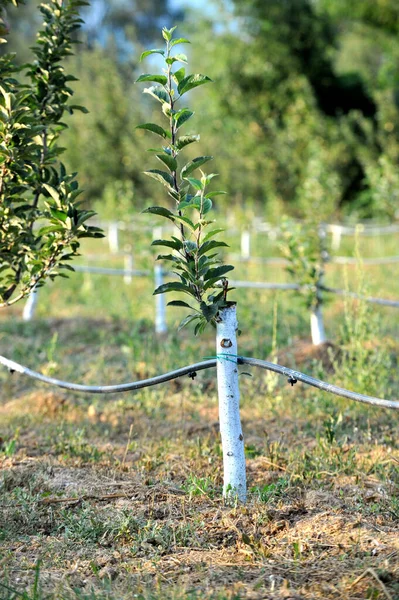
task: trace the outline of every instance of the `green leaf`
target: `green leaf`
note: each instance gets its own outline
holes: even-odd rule
[[[174,180],[172,176],[168,173],[164,171],[153,169],[154,170],[149,170],[144,172],[146,175],[156,180],[161,182],[162,184],[167,186],[173,188],[174,182]]]
[[[157,154],[156,157],[169,168],[172,172],[177,170],[177,162],[175,158],[167,154]]]
[[[57,190],[51,186],[47,184],[44,183],[43,186],[53,199],[58,203],[60,200],[60,196]]]
[[[199,142],[200,138],[200,135],[196,134],[197,135],[182,136],[178,138],[175,145],[178,150],[180,150],[186,146],[192,143]]]
[[[203,319],[202,318],[198,324],[197,323],[194,329],[194,335],[196,336],[200,334],[205,330],[207,323],[207,321]]]
[[[177,215],[173,215],[175,221],[182,223],[184,225],[186,225],[193,233],[196,229],[196,225],[188,218],[183,216]]]
[[[203,300],[200,304],[200,309],[207,322],[211,321],[216,315],[219,309],[218,305],[216,304],[211,304],[207,305]]]
[[[184,243],[184,248],[187,253],[191,254],[197,250],[197,243],[191,240],[185,240]]]
[[[202,212],[204,215],[208,213],[211,210],[212,206],[212,202],[209,198],[205,198],[203,201],[202,206]]]
[[[164,50],[160,49],[152,49],[143,52],[140,57],[140,61],[141,61],[148,56],[152,54],[161,54],[163,57],[165,53]]]
[[[178,331],[179,331],[192,322],[196,320],[201,319],[201,315],[197,314],[191,314],[184,318],[181,322],[178,327]]]
[[[144,213],[156,214],[157,215],[162,216],[169,219],[173,221],[173,220],[175,216],[171,211],[166,208],[157,206],[153,206],[155,207],[150,207],[142,211]]]
[[[155,240],[150,244],[153,246],[163,246],[172,248],[176,250],[180,250],[183,246],[182,242],[176,238],[173,240],[160,240],[162,239]]]
[[[213,158],[212,156],[202,156],[194,159],[188,163],[182,168],[181,173],[181,178],[185,178],[195,170]]]
[[[228,272],[234,269],[234,266],[230,265],[221,265],[221,266],[211,269],[210,269],[204,277],[205,282],[206,281],[212,278],[212,279],[216,278],[220,278],[226,274]]]
[[[151,81],[162,84],[162,85],[166,85],[167,81],[167,77],[165,75],[151,74],[143,74],[137,78],[135,83],[150,81]]]
[[[202,243],[199,249],[198,255],[200,256],[217,247],[228,247],[228,244],[222,241],[210,240],[209,240]]]
[[[194,308],[187,303],[183,301],[179,300],[174,300],[167,303],[167,306],[179,306],[191,309],[191,310],[195,310]]]
[[[164,38],[166,41],[170,41],[173,33],[176,28],[176,26],[175,26],[170,29],[168,29],[165,27],[163,27],[162,32],[162,34]]]
[[[89,111],[86,107],[79,105],[68,105],[68,110],[72,112],[69,114],[72,114],[73,110],[76,110],[88,115]]]
[[[153,293],[153,295],[157,295],[162,293],[166,293],[174,291],[179,292],[183,292],[192,295],[192,293],[191,288],[190,288],[186,285],[180,282],[170,282],[163,284],[157,288],[156,289]]]
[[[202,190],[202,185],[201,181],[195,178],[187,177],[187,181],[197,190]]]
[[[51,216],[60,221],[65,222],[67,218],[68,215],[64,212],[54,208],[50,208],[50,210]]]
[[[192,74],[185,77],[179,82],[177,90],[180,96],[194,88],[204,84],[208,82],[213,81],[208,77],[201,74]]]
[[[187,64],[188,60],[186,55],[182,53],[178,54],[177,54],[174,56],[168,57],[170,58],[165,60],[168,64],[172,64],[175,62],[181,62]]]
[[[176,129],[178,129],[187,121],[194,115],[194,112],[186,108],[179,111],[174,116],[176,127]]]
[[[212,198],[219,195],[224,195],[228,193],[225,191],[211,191],[213,192],[208,192],[205,197],[208,198]]]
[[[162,137],[163,138],[170,138],[171,136],[170,132],[167,131],[160,126],[154,123],[145,123],[137,126],[136,125],[136,129],[142,129],[150,131]]]
[[[172,76],[176,84],[179,84],[185,76],[185,69],[186,68],[182,67],[181,68],[173,73],[172,72]]]
[[[190,44],[190,42],[188,39],[184,38],[179,38],[171,41],[170,46],[171,47],[176,46],[174,45],[186,43]]]
[[[164,103],[168,103],[169,101],[169,97],[165,89],[161,88],[157,86],[152,86],[149,88],[144,88],[143,93],[149,94],[163,104]]]
[[[207,241],[207,240],[221,232],[225,231],[225,229],[223,228],[218,228],[210,231],[205,235],[203,239],[203,243]]]

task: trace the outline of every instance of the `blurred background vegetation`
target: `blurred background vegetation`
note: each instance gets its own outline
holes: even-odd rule
[[[218,203],[225,213],[230,206],[276,222],[283,213],[298,217],[317,215],[319,220],[330,219],[390,221],[398,217],[399,99],[399,5],[396,0],[259,0],[186,0],[94,0],[81,12],[86,26],[78,33],[82,41],[67,68],[80,79],[74,84],[76,104],[87,106],[89,114],[73,114],[63,140],[67,149],[65,161],[69,169],[78,171],[86,202],[105,218],[121,218],[146,207],[149,199],[160,192],[141,172],[149,166],[148,135],[134,126],[150,119],[148,104],[134,80],[152,64],[139,65],[139,55],[145,48],[162,46],[160,27],[178,24],[178,33],[191,39],[192,47],[186,47],[191,70],[209,75],[215,83],[198,92],[191,102],[196,114],[194,129],[201,132],[200,153],[215,155],[215,169],[220,175],[219,187],[230,194]],[[19,63],[30,59],[30,47],[40,22],[35,0],[28,0],[24,6],[7,9],[10,28],[8,50],[16,51]],[[154,58],[153,70],[160,68]]]

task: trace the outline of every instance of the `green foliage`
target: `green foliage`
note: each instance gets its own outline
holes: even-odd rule
[[[35,61],[24,66],[23,73],[30,82],[22,84],[15,78],[20,70],[14,65],[12,57],[7,55],[0,59],[3,76],[0,103],[1,118],[0,134],[0,306],[7,306],[26,296],[33,288],[41,286],[47,277],[65,276],[64,270],[73,270],[67,262],[78,254],[79,240],[85,237],[101,237],[103,233],[97,228],[89,226],[85,222],[95,213],[78,208],[79,187],[74,174],[70,174],[58,158],[63,150],[58,143],[60,135],[65,126],[62,119],[65,112],[84,111],[83,107],[68,103],[73,93],[68,83],[76,78],[66,74],[61,63],[71,54],[74,32],[81,24],[77,9],[87,3],[78,0],[74,0],[61,4],[54,0],[40,6],[44,22],[33,50]]]
[[[153,294],[178,292],[186,294],[196,301],[198,309],[182,301],[172,301],[171,305],[189,308],[194,311],[184,318],[179,327],[195,322],[195,334],[201,333],[208,323],[214,324],[219,309],[226,305],[229,288],[225,274],[234,268],[230,265],[219,265],[220,261],[214,249],[228,244],[210,239],[222,230],[209,229],[214,222],[208,215],[213,208],[212,197],[225,192],[208,191],[208,187],[215,174],[205,174],[201,169],[199,178],[190,176],[214,157],[210,156],[198,156],[187,162],[181,162],[181,152],[184,147],[199,140],[199,135],[180,136],[180,130],[194,114],[186,107],[179,107],[179,100],[189,91],[211,81],[209,77],[201,74],[186,74],[183,66],[173,72],[172,68],[175,63],[187,63],[187,57],[182,54],[171,55],[172,49],[178,44],[189,43],[186,38],[173,39],[174,28],[161,30],[166,43],[166,50],[151,50],[143,53],[140,58],[145,58],[153,53],[162,54],[165,63],[164,74],[145,74],[138,77],[137,82],[155,82],[159,84],[143,90],[161,104],[161,110],[168,123],[167,128],[154,123],[147,123],[137,126],[164,138],[166,145],[155,151],[158,159],[167,170],[151,169],[144,173],[162,184],[174,202],[174,210],[159,206],[148,207],[145,212],[166,218],[176,226],[180,233],[180,240],[172,235],[172,240],[154,240],[153,245],[172,248],[174,254],[161,254],[157,258],[170,264],[179,281],[168,282],[157,288]]]
[[[393,220],[398,216],[399,196],[399,175],[397,166],[388,155],[383,154],[379,158],[377,163],[371,163],[366,166],[365,171],[368,188],[364,195],[367,206],[371,206],[373,214],[382,218],[388,217],[389,220]]]
[[[323,253],[323,247],[321,233],[318,228],[308,223],[296,223],[288,219],[284,219],[282,223],[282,232],[279,245],[283,255],[288,261],[287,271],[295,282],[301,286],[300,291],[308,308],[315,309],[322,303],[321,281],[324,274]]]

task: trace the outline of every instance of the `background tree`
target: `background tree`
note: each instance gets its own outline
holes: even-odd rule
[[[42,4],[40,8],[43,18],[43,25],[33,50],[35,61],[24,66],[23,71],[28,83],[19,83],[16,77],[20,69],[14,65],[12,55],[6,55],[0,58],[2,81],[0,101],[1,120],[0,129],[0,306],[6,306],[15,302],[43,283],[46,278],[64,274],[61,269],[71,269],[67,261],[76,256],[81,237],[97,237],[102,235],[98,229],[84,224],[94,212],[78,209],[77,197],[80,193],[74,173],[69,173],[57,157],[63,152],[58,143],[60,135],[65,126],[62,120],[65,111],[85,110],[69,102],[72,92],[68,83],[75,78],[66,73],[62,66],[63,59],[71,54],[72,34],[80,25],[78,8],[84,4],[79,0],[61,3],[56,0],[51,0],[46,4]]]

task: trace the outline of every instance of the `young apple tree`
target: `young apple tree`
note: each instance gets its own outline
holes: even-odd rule
[[[46,279],[65,275],[64,270],[73,270],[68,262],[78,254],[79,242],[82,237],[102,237],[101,230],[85,224],[94,212],[81,209],[77,200],[80,192],[74,173],[68,173],[59,157],[63,150],[59,143],[60,134],[66,126],[62,120],[65,113],[86,109],[70,103],[73,92],[68,84],[76,78],[64,71],[63,60],[72,53],[73,36],[81,21],[77,10],[86,3],[81,0],[49,0],[39,6],[44,21],[32,51],[35,57],[32,63],[18,67],[10,53],[0,57],[1,84],[0,91],[0,307],[6,307],[25,297],[43,284]],[[0,29],[3,35],[9,32],[4,10],[0,20]],[[16,6],[18,0],[8,0]]]
[[[159,182],[164,188],[170,199],[169,206],[153,206],[143,211],[165,218],[176,226],[176,234],[169,239],[154,240],[152,245],[166,248],[168,253],[160,254],[157,259],[166,262],[177,278],[158,287],[153,294],[176,292],[184,295],[185,300],[172,300],[169,305],[178,306],[189,311],[180,324],[179,329],[193,323],[195,335],[201,333],[209,323],[216,328],[218,391],[224,470],[224,496],[246,501],[246,478],[243,434],[240,423],[236,333],[237,329],[236,304],[227,299],[230,288],[226,275],[234,266],[222,264],[216,250],[228,244],[215,238],[224,230],[216,227],[212,218],[213,198],[226,192],[210,190],[210,184],[216,174],[203,172],[200,168],[211,160],[213,156],[199,156],[186,162],[183,156],[186,147],[199,141],[199,134],[184,134],[184,129],[194,113],[182,102],[188,92],[211,81],[206,75],[186,73],[187,56],[174,50],[177,45],[190,43],[186,38],[173,38],[174,28],[161,30],[166,47],[145,51],[141,56],[141,60],[156,53],[162,57],[165,66],[160,74],[142,74],[136,81],[153,84],[143,90],[158,103],[163,120],[162,125],[157,123],[145,123],[137,127],[153,133],[161,139],[160,146],[150,149],[162,167],[148,170],[146,174]]]

